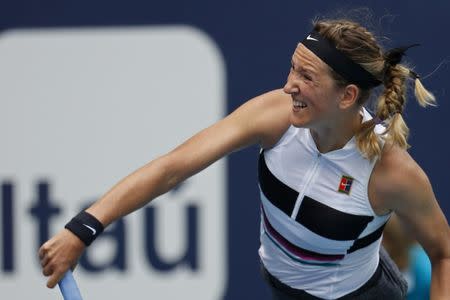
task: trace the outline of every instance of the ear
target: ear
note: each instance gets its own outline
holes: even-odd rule
[[[339,103],[339,107],[342,109],[347,109],[351,107],[356,103],[359,96],[359,89],[356,85],[352,84],[348,84],[344,89],[342,96]]]

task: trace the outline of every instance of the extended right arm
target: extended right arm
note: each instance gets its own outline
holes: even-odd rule
[[[290,97],[284,94],[280,89],[257,97],[247,102],[222,120],[198,133],[170,152],[150,162],[123,179],[89,208],[85,210],[99,220],[105,227],[114,221],[140,208],[156,197],[168,191],[182,181],[202,170],[217,160],[231,152],[256,143],[267,145],[274,143],[289,126],[289,115],[291,106]],[[66,271],[75,264],[85,247],[81,241],[68,230],[63,230],[43,245],[39,252],[44,275],[50,277],[47,283],[47,287],[54,287]]]

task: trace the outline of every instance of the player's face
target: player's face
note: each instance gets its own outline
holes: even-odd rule
[[[321,126],[333,120],[339,112],[339,101],[343,94],[343,89],[336,86],[334,81],[331,76],[329,67],[313,53],[300,43],[292,56],[292,63],[288,78],[284,88],[285,93],[292,95],[292,105],[291,122],[294,126],[299,127],[313,128],[317,126]]]

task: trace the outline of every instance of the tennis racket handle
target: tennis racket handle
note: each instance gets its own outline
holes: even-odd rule
[[[82,298],[76,282],[74,278],[71,270],[68,270],[58,284],[64,299],[65,300],[82,300]]]

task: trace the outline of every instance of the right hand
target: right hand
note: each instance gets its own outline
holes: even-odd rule
[[[43,275],[49,277],[47,284],[47,288],[54,288],[55,286],[70,268],[74,268],[78,260],[86,246],[80,239],[67,229],[64,229],[42,245],[39,250],[39,258],[43,271]]]

